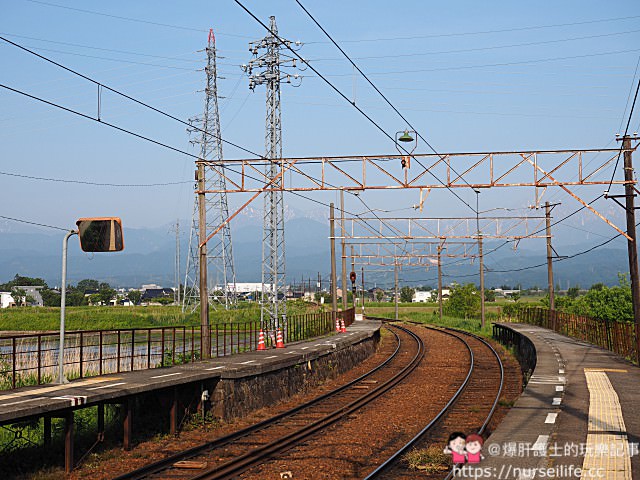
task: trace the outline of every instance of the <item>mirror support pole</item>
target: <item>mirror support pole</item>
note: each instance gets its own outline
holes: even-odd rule
[[[59,353],[58,358],[58,368],[59,366],[58,383],[61,384],[68,383],[68,381],[64,375],[64,347],[65,325],[66,288],[67,264],[68,239],[72,236],[77,234],[77,231],[71,230],[65,236],[63,240],[62,259],[62,270],[61,293],[60,325]]]

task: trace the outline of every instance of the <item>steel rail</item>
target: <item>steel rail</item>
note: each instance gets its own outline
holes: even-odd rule
[[[298,444],[371,402],[394,387],[407,377],[421,362],[425,354],[425,348],[421,338],[406,328],[396,325],[392,326],[407,333],[417,342],[418,350],[409,364],[387,381],[365,395],[325,416],[325,417],[275,441],[252,450],[230,461],[194,476],[189,480],[213,480],[230,478],[243,472],[253,466],[257,465],[265,459],[275,454]]]
[[[190,459],[208,450],[215,449],[264,429],[286,418],[302,411],[350,388],[369,377],[392,361],[400,353],[401,343],[398,334],[392,330],[387,328],[395,337],[397,344],[395,349],[387,359],[374,368],[355,379],[333,390],[300,405],[255,424],[227,435],[180,452],[153,463],[114,478],[113,480],[135,480],[142,479],[166,469],[179,461]]]
[[[482,426],[478,431],[478,435],[484,432],[494,413],[503,390],[504,380],[504,370],[502,362],[499,355],[491,345],[478,335],[449,327],[437,328],[415,322],[407,322],[417,325],[449,335],[463,342],[470,352],[471,357],[470,368],[464,382],[452,397],[437,415],[417,434],[383,463],[368,475],[364,480],[378,478],[384,473],[397,464],[398,459],[417,443],[433,428],[435,424],[451,411],[451,409],[460,396],[467,387],[474,369],[474,357],[473,352],[469,344],[456,334],[467,335],[479,341],[489,348],[491,352],[497,359],[500,369],[500,381],[499,388],[491,408]],[[388,322],[394,320],[378,317],[368,317],[370,318]],[[454,472],[452,469],[448,474],[445,480],[451,479]]]

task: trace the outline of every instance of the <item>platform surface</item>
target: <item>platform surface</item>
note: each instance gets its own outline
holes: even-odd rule
[[[28,387],[6,391],[0,391],[0,425],[46,414],[53,414],[77,406],[88,406],[104,402],[117,403],[119,399],[145,392],[217,377],[222,379],[239,378],[257,375],[313,360],[336,350],[346,348],[374,335],[382,323],[371,319],[357,322],[347,328],[347,333],[335,334],[304,342],[289,343],[284,349],[271,349],[259,352],[255,351],[170,367],[152,369],[93,377],[77,380],[64,385],[53,384]]]
[[[640,457],[638,453],[640,438],[640,369],[611,352],[537,326],[507,323],[499,326],[513,329],[529,338],[536,348],[537,358],[536,367],[523,393],[503,421],[486,441],[482,449],[485,459],[475,467],[476,478],[515,479],[548,478],[625,479],[640,478]],[[461,471],[460,477],[473,477],[472,465],[468,465],[469,472]]]

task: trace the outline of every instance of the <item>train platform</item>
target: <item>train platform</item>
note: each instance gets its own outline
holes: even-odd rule
[[[479,464],[467,466],[457,473],[461,477],[511,479],[554,478],[625,479],[640,478],[640,456],[637,451],[640,440],[640,415],[637,410],[640,399],[640,368],[608,351],[537,326],[508,323],[495,325],[498,332],[510,334],[518,333],[527,338],[535,346],[536,365],[523,393],[500,424],[486,441],[482,449],[485,459]]]
[[[306,364],[331,353],[347,348],[375,335],[380,328],[381,322],[372,320],[361,320],[349,326],[346,333],[340,333],[304,342],[291,343],[282,349],[269,349],[265,351],[254,351],[180,365],[85,378],[65,384],[51,384],[27,387],[0,392],[0,425],[43,416],[62,416],[71,409],[111,403],[121,403],[123,399],[146,393],[201,381],[237,379],[262,375],[297,365]]]

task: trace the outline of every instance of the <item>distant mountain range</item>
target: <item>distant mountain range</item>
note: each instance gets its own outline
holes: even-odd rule
[[[138,287],[146,282],[173,287],[176,246],[176,237],[171,224],[155,228],[125,228],[125,251],[117,254],[88,254],[81,252],[75,238],[70,239],[68,267],[68,282],[74,284],[85,278],[94,278],[119,287]],[[0,224],[0,284],[9,280],[16,274],[44,278],[51,287],[60,284],[62,232],[52,234],[18,224],[5,222]],[[286,215],[286,259],[287,281],[299,283],[303,277],[315,282],[319,271],[326,282],[330,273],[329,229],[326,211],[301,212],[288,208]],[[545,242],[539,239],[521,243],[516,251],[509,245],[487,254],[485,260],[486,271],[485,282],[487,287],[520,284],[524,287],[546,286],[547,280]],[[564,288],[577,285],[587,287],[595,283],[616,284],[618,272],[628,272],[626,241],[619,237],[605,246],[571,259],[554,262],[555,283]],[[248,209],[233,222],[233,249],[237,282],[261,281],[261,211]],[[573,217],[565,234],[554,237],[554,246],[560,255],[571,255],[588,249],[614,235],[614,231],[592,214]],[[443,262],[444,282],[478,283],[478,264],[447,258]],[[421,284],[435,286],[437,279],[437,268],[404,268],[400,273],[401,283],[414,285]],[[183,281],[189,242],[188,221],[180,221],[181,270],[179,278]],[[365,281],[372,286],[390,286],[393,281],[393,270],[375,273],[367,268]],[[485,241],[485,252],[490,252],[503,241]],[[611,217],[620,217],[622,213],[610,212]],[[615,218],[618,225],[624,225],[620,218]],[[533,265],[542,265],[534,269],[524,269]],[[561,219],[562,213],[554,212]]]

